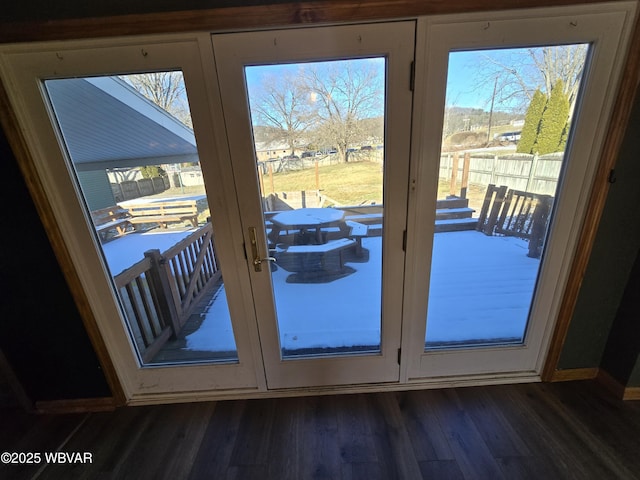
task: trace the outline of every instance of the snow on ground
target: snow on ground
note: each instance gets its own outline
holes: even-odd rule
[[[158,249],[162,252],[166,251],[197,229],[179,230],[174,231],[170,230],[154,229],[147,232],[141,233],[131,233],[119,238],[110,241],[102,245],[104,254],[112,275],[115,276],[144,258],[144,252],[151,249]]]
[[[427,339],[429,343],[453,342],[510,338],[519,340],[524,332],[540,261],[527,257],[528,242],[510,237],[489,237],[474,231],[436,233],[434,245]],[[363,238],[363,247],[369,250],[369,261],[346,263],[356,272],[326,283],[287,283],[286,279],[292,273],[280,268],[272,273],[281,344],[284,349],[318,348],[354,346],[378,346],[380,338],[381,237]],[[104,244],[105,255],[113,273],[118,273],[142,258],[142,252],[150,248],[168,249],[191,232],[154,231],[129,236]],[[221,289],[210,306],[200,329],[187,337],[187,350],[226,351],[235,349],[225,290]]]
[[[476,231],[437,233],[434,239],[434,254],[432,262],[432,276],[430,288],[427,332],[426,339],[429,343],[500,339],[522,339],[527,320],[540,261],[527,256],[529,242],[511,237],[488,236]]]
[[[128,200],[124,201],[118,202],[119,205],[124,207],[129,206],[140,204],[146,204],[162,202],[162,203],[174,201],[185,201],[194,200],[198,201],[202,200],[206,200],[206,194],[187,194],[171,196],[162,196],[165,194],[158,194],[156,195],[151,195]]]

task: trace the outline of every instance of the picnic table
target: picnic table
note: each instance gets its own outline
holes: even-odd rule
[[[346,219],[344,210],[328,208],[303,208],[279,213],[271,217],[271,230],[268,235],[270,243],[280,245],[282,250],[277,253],[278,264],[286,270],[296,272],[298,281],[309,281],[328,276],[342,275],[352,271],[345,268],[345,252],[352,249],[357,256],[362,256],[361,238],[367,235],[367,226]],[[334,238],[329,237],[329,232],[332,228]],[[296,232],[292,239],[290,235],[292,231]],[[284,231],[285,235],[280,234]]]
[[[338,228],[343,234],[342,236],[347,237],[349,233],[349,227],[344,220],[345,215],[344,211],[331,208],[302,208],[294,210],[280,212],[271,218],[272,227],[269,236],[270,243],[275,244],[280,243],[281,235],[282,231],[288,232],[293,231],[297,231],[297,238],[305,238],[309,240],[298,243],[307,243],[322,244],[326,243],[326,239],[323,233],[323,229],[334,228]]]

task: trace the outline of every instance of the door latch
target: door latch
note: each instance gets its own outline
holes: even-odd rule
[[[252,261],[254,268],[255,272],[262,272],[262,263],[266,261],[268,262],[270,261],[274,262],[277,260],[275,258],[267,256],[268,257],[261,258],[258,249],[257,235],[257,231],[255,227],[249,227],[248,230],[251,244],[252,254]]]

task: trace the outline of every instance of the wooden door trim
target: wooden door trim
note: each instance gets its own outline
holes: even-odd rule
[[[79,39],[193,31],[218,31],[380,20],[405,18],[426,15],[514,9],[512,0],[469,0],[443,3],[435,0],[375,1],[339,1],[333,0],[244,7],[240,6],[224,8],[75,19],[66,19],[0,23],[0,43]],[[584,221],[543,370],[542,379],[551,381],[556,370],[567,335],[608,193],[608,176],[617,159],[640,80],[640,25],[636,19],[627,59],[597,169]],[[124,403],[124,394],[95,322],[91,309],[74,268],[22,135],[16,126],[15,114],[10,106],[5,89],[0,82],[0,121],[9,141],[51,243],[84,321],[87,330],[117,404]],[[594,0],[523,0],[519,2],[516,9],[595,4],[604,2]]]
[[[454,2],[444,2],[437,0],[405,0],[401,1],[387,0],[326,0],[314,1],[242,6],[240,0],[236,6],[207,9],[119,15],[99,17],[30,21],[0,23],[0,43],[60,40],[197,31],[214,31],[258,29],[288,26],[388,20],[420,16],[445,14],[593,4],[610,2],[615,0],[519,0],[515,6],[513,0],[465,0]]]

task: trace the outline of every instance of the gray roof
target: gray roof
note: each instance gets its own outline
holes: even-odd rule
[[[71,159],[78,170],[90,170],[190,162],[198,162],[195,138],[191,130],[174,117],[151,102],[118,77],[95,77],[47,80],[45,84]]]

